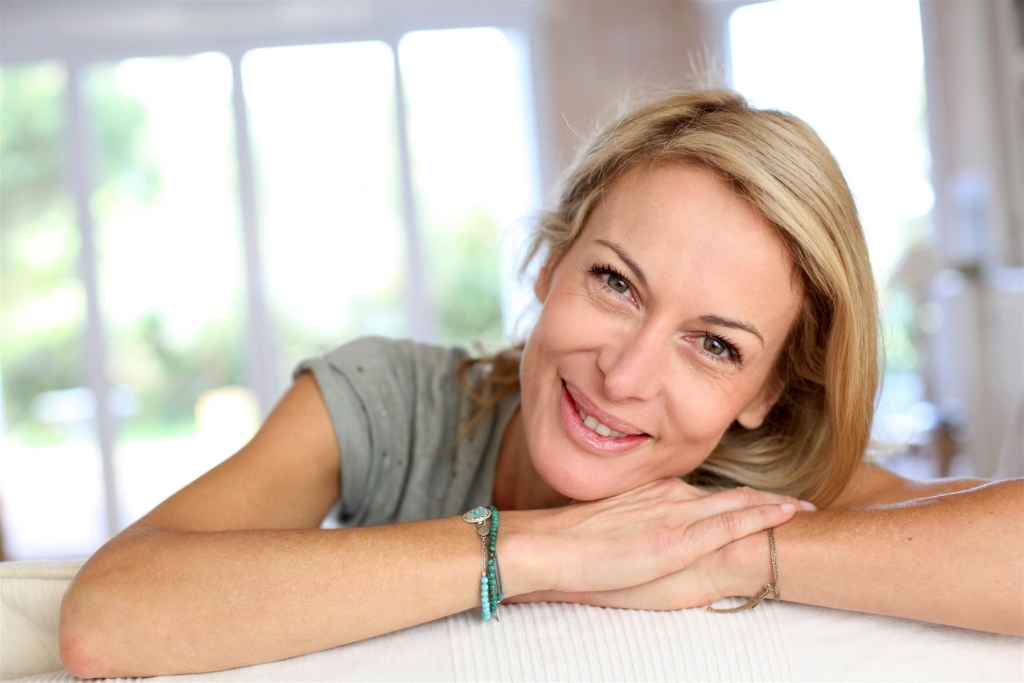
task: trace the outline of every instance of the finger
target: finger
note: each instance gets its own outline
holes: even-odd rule
[[[629,609],[637,609],[658,611],[673,610],[710,604],[719,598],[717,592],[709,592],[699,585],[694,571],[700,560],[680,571],[643,584],[615,590],[568,593],[553,591],[546,601],[574,602],[585,605]]]
[[[702,517],[708,517],[730,511],[764,505],[789,503],[794,505],[799,509],[807,510],[807,506],[802,505],[802,501],[794,497],[760,490],[747,486],[741,486],[724,491],[718,492],[702,498],[695,504]]]
[[[585,593],[574,593],[551,590],[541,590],[503,599],[501,603],[524,603],[547,602],[579,602],[582,604],[587,604],[582,601],[585,596]]]
[[[643,592],[638,590],[634,587],[629,589],[597,592],[569,592],[553,590],[544,590],[523,594],[502,600],[502,604],[514,603],[565,602],[596,606],[647,609],[643,600],[638,603],[638,598],[643,598]]]
[[[717,550],[734,541],[747,536],[788,522],[794,515],[797,508],[791,503],[763,505],[728,511],[702,519],[690,525],[680,539],[686,546],[682,548],[683,558],[686,565]]]
[[[638,609],[659,611],[669,609],[674,609],[673,603],[677,601],[672,594],[672,583],[677,581],[680,573],[671,575],[643,584],[625,588],[606,591],[597,591],[575,594],[579,596],[571,601],[586,605],[627,609]]]

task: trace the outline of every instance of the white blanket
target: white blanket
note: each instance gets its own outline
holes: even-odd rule
[[[501,606],[501,621],[484,622],[472,611],[360,642],[283,661],[212,673],[152,678],[156,681],[605,681],[715,680],[878,681],[1024,681],[1024,639],[913,621],[767,600],[754,610],[733,614],[716,614],[697,609],[662,612],[600,608],[561,603],[513,604]],[[57,621],[60,598],[81,562],[1,563],[0,680],[76,681],[61,665],[57,651]],[[737,598],[717,606],[742,604]]]

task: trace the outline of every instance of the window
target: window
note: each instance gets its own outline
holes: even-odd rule
[[[519,306],[512,298],[516,291],[511,271],[521,243],[522,221],[532,203],[533,181],[530,130],[523,94],[527,89],[514,38],[495,28],[409,32],[398,44],[412,156],[412,174],[428,262],[433,276],[428,283],[431,305],[437,316],[437,336],[446,343],[467,344],[478,338],[491,349],[504,343],[506,335],[512,332]]]
[[[7,559],[81,557],[244,444],[286,386],[297,361],[359,335],[380,334],[466,344],[479,337],[492,348],[503,343],[518,312],[503,291],[520,236],[517,220],[530,215],[536,204],[536,168],[524,41],[511,32],[490,28],[406,32],[400,40],[278,46],[266,43],[246,50],[87,62],[69,69],[59,62],[2,65],[0,204],[3,423],[3,529]],[[81,164],[65,163],[70,150],[81,150]],[[110,386],[105,402],[93,397]]]
[[[259,227],[267,273],[269,304],[281,353],[277,373],[283,386],[296,360],[360,334],[404,336],[411,332],[405,308],[409,267],[402,218],[393,55],[387,43],[375,42],[269,48],[250,51],[242,61],[243,84],[249,115],[261,223]]]
[[[104,540],[106,527],[102,502],[102,466],[93,426],[95,407],[92,396],[83,386],[87,296],[78,275],[77,262],[81,249],[73,205],[66,189],[65,105],[66,71],[57,63],[5,66],[0,73],[0,210],[0,322],[3,332],[0,348],[4,424],[0,440],[4,541],[9,557],[82,557]]]
[[[231,96],[231,63],[223,54],[208,53],[185,57],[132,59],[89,67],[84,74],[84,91],[92,125],[95,185],[90,204],[95,227],[100,308],[108,345],[107,366],[110,380],[124,397],[115,412],[117,429],[113,452],[121,527],[137,519],[175,491],[221,461],[250,439],[258,424],[258,414],[252,393],[245,387],[243,340],[245,327],[244,268],[234,166]]]

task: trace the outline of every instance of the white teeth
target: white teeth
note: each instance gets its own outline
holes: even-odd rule
[[[618,432],[601,423],[595,418],[591,416],[587,416],[583,411],[577,408],[580,418],[588,428],[603,436],[617,438],[627,436],[627,434]]]

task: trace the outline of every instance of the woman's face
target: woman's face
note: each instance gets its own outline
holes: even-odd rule
[[[546,267],[534,290],[544,306],[525,347],[520,370],[523,426],[534,468],[555,491],[578,500],[592,500],[617,494],[656,479],[683,475],[695,469],[711,452],[734,420],[749,429],[759,425],[778,396],[766,382],[801,305],[801,292],[793,276],[794,266],[774,228],[712,171],[696,166],[664,166],[653,170],[635,169],[613,183],[593,210],[582,233],[553,269]]]

